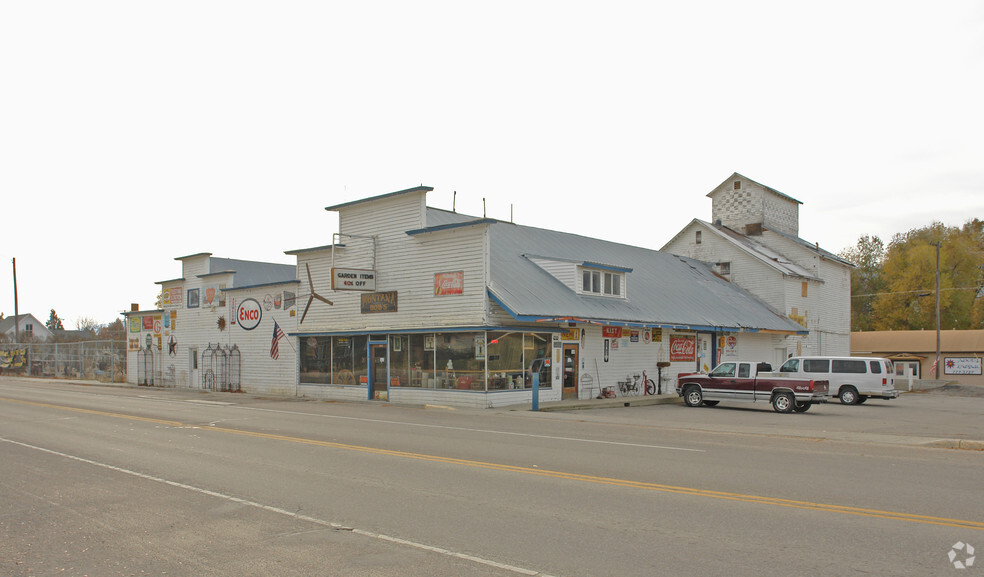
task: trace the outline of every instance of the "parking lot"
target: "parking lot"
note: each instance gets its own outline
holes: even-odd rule
[[[854,442],[868,442],[984,451],[984,388],[965,386],[949,386],[925,392],[902,393],[898,399],[890,400],[869,399],[864,405],[843,405],[836,401],[815,406],[810,412],[798,414],[776,414],[768,402],[754,404],[721,402],[719,406],[691,408],[678,403],[672,397],[661,400],[675,401],[668,404],[622,406],[593,410],[563,411],[585,420],[615,420],[653,424],[654,419],[661,427],[728,434],[763,435],[791,438],[820,439]],[[590,400],[579,409],[591,408]]]

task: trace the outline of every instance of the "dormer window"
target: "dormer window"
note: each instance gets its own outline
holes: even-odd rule
[[[617,297],[622,297],[623,293],[624,273],[601,270],[582,268],[582,281],[581,292],[584,294],[593,294]]]

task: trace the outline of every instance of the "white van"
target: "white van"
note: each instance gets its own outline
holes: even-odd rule
[[[871,397],[886,399],[896,399],[899,394],[894,385],[894,370],[891,361],[885,358],[865,357],[798,356],[789,358],[777,372],[785,376],[792,376],[803,378],[824,379],[829,381],[829,397],[838,397],[843,404],[861,404]]]

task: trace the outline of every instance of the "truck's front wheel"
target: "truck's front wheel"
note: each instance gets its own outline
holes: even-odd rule
[[[703,401],[703,396],[700,387],[692,385],[685,388],[684,399],[686,405],[692,407],[697,407],[701,405]]]
[[[781,392],[774,395],[772,401],[772,405],[775,411],[779,413],[789,413],[793,411],[795,407],[795,401],[793,395],[790,393]]]

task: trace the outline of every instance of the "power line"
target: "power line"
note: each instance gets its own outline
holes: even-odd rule
[[[890,292],[873,293],[854,295],[850,298],[866,297],[873,296],[894,295],[915,294],[922,296],[929,296],[936,292],[932,289],[924,289],[922,290]],[[943,288],[940,292],[954,291],[969,290],[978,291],[982,290],[982,287],[976,286],[974,287],[963,287]]]

